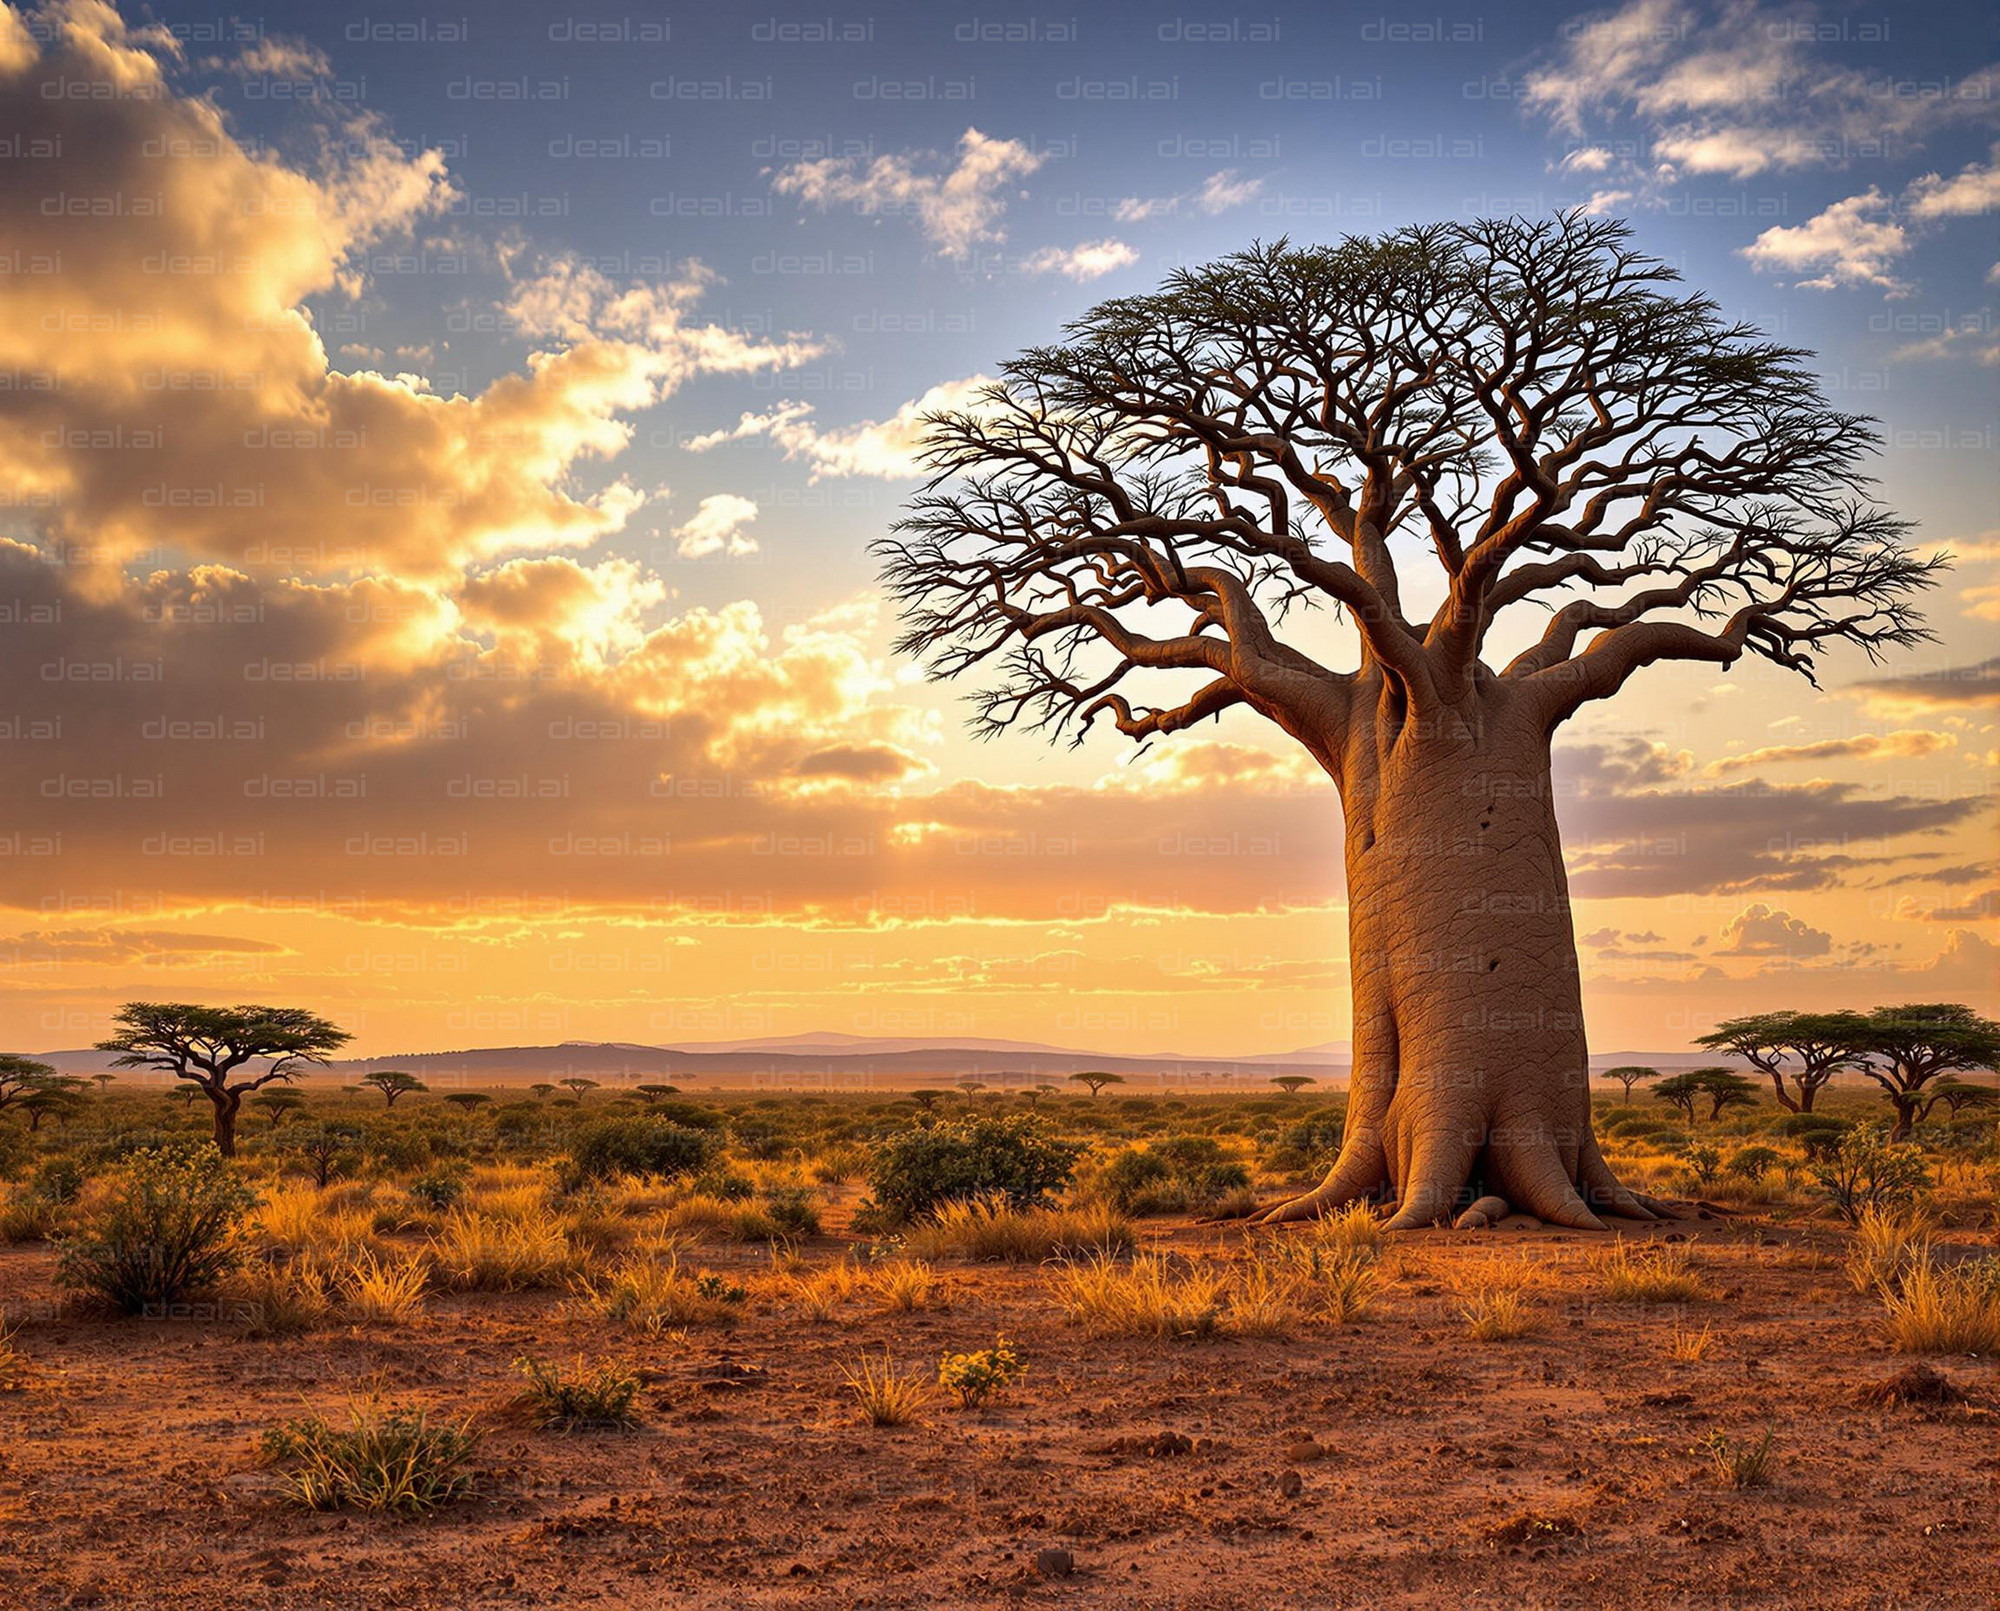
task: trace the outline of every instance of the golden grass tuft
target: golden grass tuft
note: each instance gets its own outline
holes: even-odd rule
[[[1927,1212],[1920,1207],[1898,1208],[1872,1204],[1861,1211],[1848,1244],[1845,1269],[1854,1291],[1868,1297],[1897,1290],[1907,1271],[1929,1257],[1931,1221]]]
[[[446,1215],[425,1250],[441,1284],[454,1290],[509,1291],[559,1287],[571,1277],[581,1262],[559,1224],[547,1218],[532,1220],[496,1219],[475,1211],[456,1209]]]
[[[931,1399],[932,1391],[922,1372],[914,1368],[900,1369],[885,1350],[878,1363],[863,1353],[853,1365],[842,1368],[843,1379],[853,1393],[867,1424],[878,1427],[890,1427],[908,1424]]]
[[[908,1313],[932,1307],[941,1294],[941,1284],[933,1268],[923,1261],[898,1259],[883,1264],[871,1276],[868,1285],[888,1313]]]
[[[1499,1286],[1476,1289],[1459,1308],[1471,1340],[1483,1342],[1510,1341],[1533,1334],[1541,1328],[1544,1318],[1539,1310],[1525,1300],[1517,1287]]]
[[[1158,1254],[1141,1254],[1126,1263],[1102,1254],[1060,1267],[1052,1284],[1053,1296],[1068,1318],[1094,1337],[1144,1336],[1188,1341],[1215,1335],[1222,1329],[1224,1282],[1219,1275],[1197,1267],[1180,1267]]]
[[[1992,1261],[1950,1269],[1938,1263],[1931,1249],[1927,1248],[1903,1273],[1899,1287],[1883,1292],[1889,1338],[1896,1352],[1915,1354],[2000,1354],[2000,1265]]]
[[[413,1259],[391,1261],[370,1253],[363,1254],[347,1270],[344,1286],[346,1312],[350,1318],[363,1323],[401,1324],[417,1317],[423,1312],[428,1276],[423,1262]]]
[[[730,1324],[741,1310],[739,1291],[713,1275],[691,1271],[674,1255],[661,1260],[641,1253],[628,1255],[604,1273],[579,1275],[572,1288],[587,1313],[625,1324],[646,1335],[657,1336],[698,1324]]]
[[[843,1258],[819,1268],[791,1273],[781,1277],[778,1289],[781,1296],[796,1306],[811,1321],[823,1323],[835,1319],[841,1307],[867,1284],[867,1278],[851,1259]]]
[[[1612,1301],[1647,1303],[1695,1302],[1707,1294],[1691,1248],[1684,1245],[1661,1243],[1631,1243],[1620,1237],[1609,1247],[1592,1256],[1591,1263],[1600,1280],[1603,1296]]]
[[[1706,1322],[1698,1331],[1685,1322],[1677,1321],[1669,1334],[1667,1352],[1669,1359],[1677,1363],[1697,1363],[1707,1358],[1713,1339],[1712,1326]]]
[[[910,1255],[925,1260],[954,1256],[970,1259],[1015,1262],[1040,1262],[1053,1257],[1119,1253],[1133,1245],[1130,1223],[1106,1204],[1060,1209],[1018,1209],[996,1200],[946,1202],[933,1219],[910,1227],[903,1242]]]

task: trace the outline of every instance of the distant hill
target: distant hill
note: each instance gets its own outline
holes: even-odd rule
[[[550,1046],[478,1048],[341,1060],[307,1076],[311,1081],[348,1083],[370,1070],[400,1069],[435,1085],[520,1085],[580,1076],[607,1086],[686,1081],[691,1089],[742,1086],[835,1091],[914,1087],[976,1078],[993,1087],[1021,1087],[1039,1080],[1065,1081],[1076,1072],[1099,1070],[1120,1074],[1133,1092],[1175,1087],[1194,1091],[1262,1086],[1279,1073],[1307,1073],[1333,1089],[1346,1085],[1351,1052],[1347,1042],[1330,1042],[1285,1053],[1256,1054],[1232,1059],[1111,1055],[1038,1043],[971,1037],[864,1037],[829,1031],[797,1035],[655,1046],[633,1043],[572,1041]],[[1716,1061],[1700,1053],[1623,1051],[1592,1056],[1593,1070],[1636,1063],[1670,1072]],[[33,1054],[67,1074],[110,1072],[110,1056],[89,1049]]]

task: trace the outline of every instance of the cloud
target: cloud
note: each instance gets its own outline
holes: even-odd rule
[[[1954,328],[1896,348],[1890,354],[1892,361],[1957,361],[1968,357],[1985,368],[2000,364],[2000,332],[1993,329],[1981,318],[1973,317]]]
[[[241,76],[293,80],[327,77],[333,73],[332,63],[324,52],[307,41],[267,35],[254,41],[227,64],[228,70]]]
[[[355,291],[369,251],[446,209],[457,194],[436,151],[407,152],[369,115],[308,123],[318,153],[297,167],[244,148],[212,103],[178,94],[163,75],[157,36],[128,30],[106,6],[66,5],[42,13],[46,46],[15,37],[0,72],[0,111],[13,138],[63,151],[61,164],[20,165],[0,194],[0,231],[23,263],[61,267],[0,278],[0,371],[46,381],[14,390],[0,426],[0,475],[44,550],[70,561],[111,566],[137,555],[188,554],[246,571],[443,576],[522,553],[581,548],[622,529],[644,496],[621,479],[588,488],[584,476],[628,445],[631,417],[696,375],[784,367],[814,350],[804,342],[751,340],[691,318],[708,278],[696,272],[669,286],[611,287],[596,275],[559,264],[513,293],[521,331],[549,342],[475,396],[437,394],[419,376],[333,369],[309,301]],[[98,202],[120,206],[115,228],[89,213]]]
[[[1904,204],[1913,217],[1923,220],[1982,215],[2000,207],[2000,146],[1995,146],[1992,157],[1985,163],[1970,163],[1949,181],[1934,173],[1915,181],[1906,192]]]
[[[1956,711],[2000,701],[2000,655],[1969,665],[1940,667],[1855,683],[1843,691],[1859,695],[1870,709],[1886,713],[1914,711]]]
[[[1023,262],[1023,269],[1030,274],[1057,273],[1076,281],[1093,280],[1137,262],[1139,253],[1121,240],[1106,239],[1066,248],[1048,247],[1029,255]]]
[[[1795,745],[1769,746],[1719,759],[1705,768],[1708,776],[1724,776],[1770,765],[1838,759],[1915,758],[1930,755],[1956,745],[1955,736],[1926,729],[1907,729],[1884,734],[1867,734]]]
[[[690,452],[706,452],[726,442],[766,436],[781,447],[787,460],[802,460],[811,466],[810,479],[815,482],[824,477],[918,478],[926,473],[919,460],[925,418],[932,413],[976,409],[982,392],[993,383],[984,374],[942,383],[903,404],[888,419],[823,430],[816,422],[812,404],[784,401],[768,411],[743,413],[735,426],[698,436],[684,444]]]
[[[757,518],[758,506],[754,501],[734,494],[717,494],[703,498],[695,515],[674,529],[678,553],[682,558],[698,559],[723,551],[733,557],[757,552],[757,541],[742,531]]]
[[[1903,227],[1885,216],[1889,201],[1874,189],[1833,204],[1801,226],[1772,226],[1741,252],[1759,271],[1811,275],[1795,282],[1800,288],[1833,289],[1844,286],[1878,286],[1894,298],[1908,294],[1912,287],[1890,271],[1893,264],[1911,249],[1911,237]]]
[[[1005,189],[1042,166],[1044,158],[1019,141],[991,138],[970,126],[960,138],[956,163],[926,173],[921,167],[941,162],[936,152],[911,152],[882,155],[863,166],[858,158],[830,158],[800,163],[782,170],[772,179],[773,189],[825,210],[845,204],[868,216],[899,215],[914,217],[926,239],[948,258],[964,261],[980,244],[1004,240]]]
[[[1259,178],[1244,178],[1236,169],[1225,169],[1212,174],[1194,189],[1163,197],[1123,199],[1114,207],[1112,216],[1119,222],[1135,222],[1190,212],[1214,216],[1246,204],[1261,193],[1266,180]]]
[[[1840,887],[1865,871],[1908,859],[1901,842],[1957,830],[1991,809],[1981,797],[1872,796],[1854,782],[1819,780],[1787,786],[1754,780],[1711,787],[1687,782],[1678,753],[1641,742],[1569,745],[1557,751],[1556,782],[1571,890],[1582,899],[1819,890]]]
[[[1827,955],[1832,949],[1832,934],[1815,928],[1785,911],[1759,903],[1748,907],[1723,925],[1716,951],[1721,955],[1772,957],[1799,959]]]
[[[1747,0],[1692,5],[1675,0],[1633,0],[1616,10],[1588,14],[1563,25],[1559,47],[1525,78],[1524,104],[1572,138],[1586,138],[1595,122],[1634,119],[1645,129],[1644,151],[1622,167],[1657,190],[1688,174],[1735,178],[1845,165],[1857,154],[1881,152],[1893,143],[1915,145],[1942,128],[1988,115],[1997,84],[1994,67],[1982,67],[1934,92],[1883,94],[1879,75],[1827,59],[1816,43],[1825,32],[1813,7],[1798,4],[1778,13]]]

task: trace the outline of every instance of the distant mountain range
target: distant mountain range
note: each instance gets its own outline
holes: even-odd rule
[[[400,1069],[436,1085],[524,1085],[578,1076],[609,1086],[655,1081],[714,1087],[767,1086],[774,1089],[864,1090],[871,1087],[906,1088],[977,1078],[992,1087],[1022,1086],[1096,1070],[1120,1075],[1130,1089],[1224,1089],[1263,1084],[1282,1074],[1305,1074],[1334,1087],[1347,1083],[1351,1053],[1348,1042],[1329,1042],[1289,1052],[1251,1055],[1232,1059],[1112,1055],[1040,1043],[971,1037],[868,1037],[830,1032],[655,1046],[635,1043],[570,1041],[551,1046],[499,1047],[389,1055],[337,1061],[308,1079],[347,1083],[369,1070]],[[1635,1063],[1672,1071],[1715,1061],[1696,1052],[1623,1052],[1592,1056],[1593,1069]],[[109,1055],[86,1049],[33,1054],[67,1074],[111,1072]]]

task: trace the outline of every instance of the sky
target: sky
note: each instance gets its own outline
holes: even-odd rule
[[[1242,712],[1141,752],[1108,735],[1072,749],[967,736],[961,699],[902,658],[869,551],[917,488],[916,422],[1095,304],[1260,240],[1328,241],[1424,221],[1580,208],[1630,219],[1638,244],[1774,338],[1813,350],[1831,402],[1883,421],[1879,495],[1958,565],[1929,607],[1937,641],[1880,665],[1834,656],[1815,688],[1766,664],[1655,667],[1564,730],[1556,766],[1593,1048],[1670,1050],[1745,1010],[1944,999],[1997,1007],[1994,803],[2000,562],[1994,382],[2000,378],[2000,39],[1987,9],[1631,3],[1619,9],[917,5],[704,7],[126,6],[0,7],[0,829],[0,1048],[81,1047],[131,998],[306,1004],[345,1026],[362,1054],[583,1039],[662,1043],[812,1032],[1034,1039],[1128,1054],[1251,1055],[1345,1039],[1348,1015],[1339,807],[1329,783],[1283,733]]]

